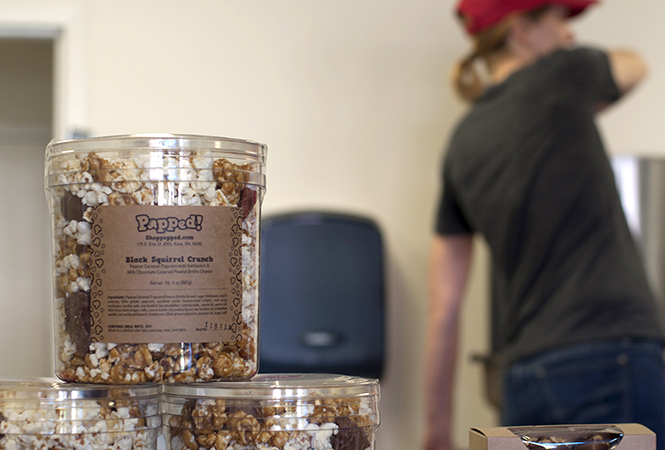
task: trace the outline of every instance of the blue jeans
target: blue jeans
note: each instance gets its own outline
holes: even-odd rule
[[[665,364],[663,358],[663,344],[652,341],[625,339],[582,344],[549,351],[537,356],[513,364],[504,371],[504,391],[502,421],[504,426],[524,425],[614,423],[642,423],[657,434],[657,450],[665,450]]]

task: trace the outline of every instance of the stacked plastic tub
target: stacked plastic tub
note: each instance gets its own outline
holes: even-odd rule
[[[161,429],[162,419],[159,407],[160,390],[158,385],[122,386],[68,384],[52,380],[35,378],[31,380],[0,380],[0,449],[75,449],[104,450],[155,449]]]
[[[65,381],[108,384],[173,383],[248,379],[257,373],[258,337],[259,243],[260,207],[265,187],[265,146],[254,142],[202,136],[138,135],[49,143],[46,156],[46,185],[52,220],[57,376]]]
[[[133,135],[53,142],[47,148],[45,166],[46,188],[51,214],[53,249],[56,380],[7,380],[0,384],[0,449],[57,448],[115,449],[156,448],[156,437],[162,430],[168,450],[234,449],[295,450],[314,449],[355,450],[374,449],[374,435],[379,423],[379,381],[339,375],[291,374],[258,375],[259,260],[260,210],[265,188],[265,145],[243,140],[187,135]]]
[[[258,375],[250,381],[219,383],[207,385],[164,385],[162,401],[166,444],[170,450],[233,449],[307,450],[312,449],[358,450],[374,449],[374,435],[378,422],[378,408],[379,386],[376,380],[330,375],[302,374]]]

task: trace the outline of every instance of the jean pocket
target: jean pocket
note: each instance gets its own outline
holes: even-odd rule
[[[582,362],[577,361],[573,364],[559,365],[550,367],[542,366],[536,371],[537,383],[550,408],[552,419],[556,423],[590,423],[621,421],[626,419],[631,408],[629,396],[625,395],[630,389],[630,377],[626,367],[628,360],[628,356],[624,354],[601,357],[592,357]]]

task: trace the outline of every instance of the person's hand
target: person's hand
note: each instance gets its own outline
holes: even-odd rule
[[[440,443],[435,443],[425,444],[424,450],[455,450],[455,449],[450,442],[446,443],[442,443],[438,442]]]
[[[455,450],[454,446],[451,439],[447,436],[442,435],[434,431],[429,431],[426,433],[423,445],[423,450]]]

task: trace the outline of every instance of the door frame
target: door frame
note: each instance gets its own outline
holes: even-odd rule
[[[52,130],[53,138],[60,139],[70,138],[78,134],[85,133],[89,130],[88,113],[89,86],[88,81],[88,28],[87,11],[81,6],[44,4],[39,6],[14,4],[15,5],[0,5],[0,38],[43,39],[52,39],[54,43],[53,64],[53,119]]]

